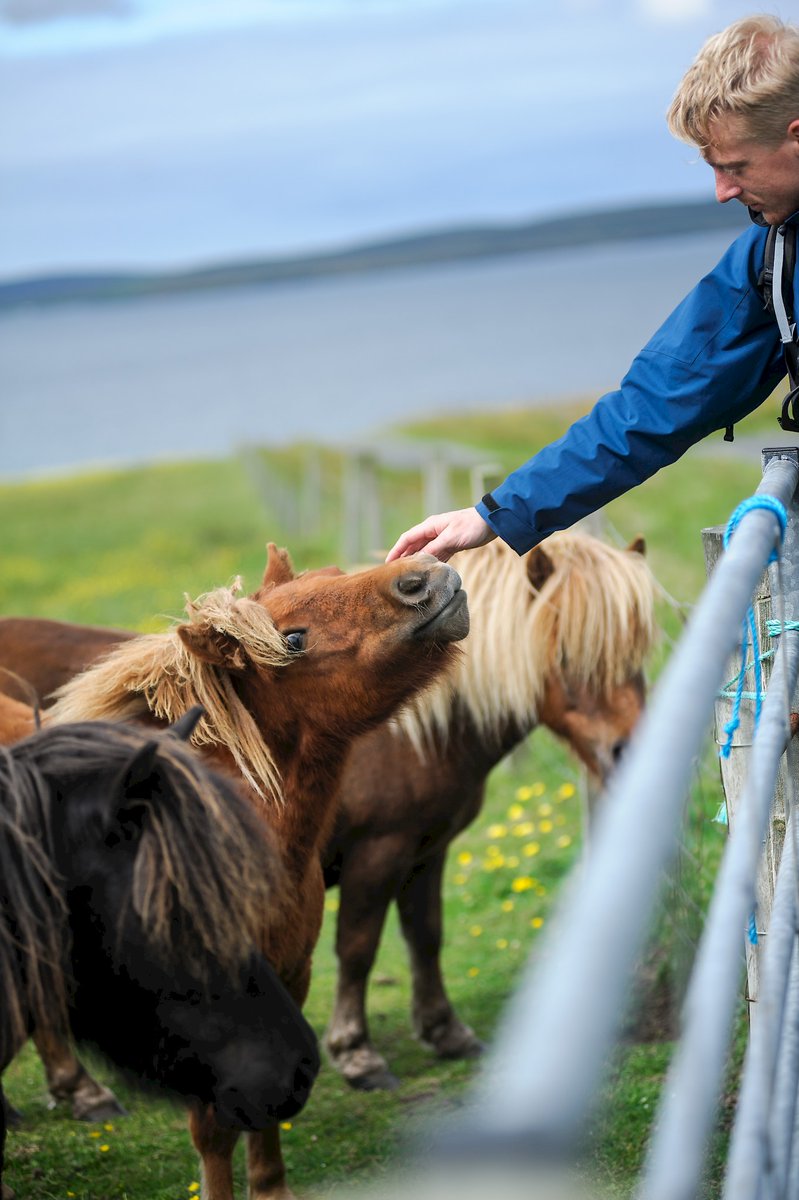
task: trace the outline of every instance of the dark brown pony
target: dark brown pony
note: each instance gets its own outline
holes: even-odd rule
[[[354,738],[386,719],[398,706],[436,678],[454,658],[453,645],[468,632],[468,615],[458,573],[425,555],[347,576],[334,571],[295,576],[286,553],[271,547],[262,586],[249,597],[238,598],[235,588],[218,590],[188,606],[188,620],[167,633],[141,636],[122,643],[100,662],[64,686],[45,723],[92,719],[171,722],[196,703],[207,712],[192,740],[217,765],[235,776],[256,810],[277,837],[286,877],[282,922],[270,925],[262,948],[298,1004],[305,1000],[310,980],[311,955],[321,924],[325,892],[319,854],[331,834],[337,789],[346,755]],[[204,1200],[233,1200],[231,1155],[238,1135],[220,1125],[211,1108],[192,1117],[192,1135],[202,1158]],[[248,1136],[249,1200],[272,1200],[289,1195],[276,1127]]]
[[[231,781],[213,773],[173,736],[114,723],[89,722],[51,726],[0,752],[0,1072],[36,1025],[56,1037],[88,1038],[137,1085],[162,1088],[197,1105],[211,1104],[231,1127],[253,1130],[295,1114],[304,1104],[319,1066],[316,1036],[258,948],[265,923],[278,917],[281,865],[263,826]],[[4,1105],[0,1086],[0,1183],[3,1175]],[[199,709],[176,732],[185,736]]]
[[[445,990],[440,965],[442,934],[442,874],[450,841],[476,817],[483,802],[486,777],[498,761],[541,723],[562,738],[598,781],[603,781],[623,751],[644,702],[643,661],[653,637],[653,583],[638,541],[627,551],[614,549],[595,538],[576,532],[555,535],[521,559],[500,540],[453,558],[468,593],[472,627],[454,672],[418,698],[400,717],[359,739],[347,763],[336,827],[323,856],[327,884],[339,884],[340,896],[336,942],[339,973],[335,1010],[325,1039],[330,1058],[351,1085],[368,1089],[395,1086],[396,1080],[370,1040],[366,1015],[366,991],[389,904],[396,901],[411,963],[414,1027],[419,1038],[441,1057],[464,1057],[479,1053],[482,1044],[455,1012]]]

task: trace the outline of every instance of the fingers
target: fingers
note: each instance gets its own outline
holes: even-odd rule
[[[423,552],[430,553],[445,563],[457,551],[482,545],[497,536],[473,507],[461,510],[432,516],[404,533],[389,552],[386,562],[402,557]]]
[[[433,523],[443,518],[433,517],[405,532],[390,550],[386,558],[386,562],[425,551],[429,552],[428,545],[438,537],[438,528]]]

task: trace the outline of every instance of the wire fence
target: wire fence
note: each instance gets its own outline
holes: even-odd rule
[[[793,782],[797,765],[789,715],[799,669],[799,512],[794,498],[799,480],[799,450],[763,450],[763,477],[755,498],[741,508],[727,546],[653,694],[646,715],[596,819],[589,856],[570,881],[544,944],[536,951],[506,1009],[490,1053],[463,1109],[409,1156],[409,1174],[383,1191],[386,1195],[463,1199],[490,1190],[508,1200],[518,1195],[539,1199],[596,1194],[575,1165],[622,1027],[635,966],[655,913],[664,874],[679,851],[685,799],[729,661],[740,653],[739,637],[765,566],[782,549],[770,571],[779,635],[765,698],[754,697],[758,712],[722,861],[687,990],[680,1037],[663,1091],[645,1166],[638,1184],[638,1200],[697,1200],[724,1083],[747,936],[757,943],[756,997],[750,994],[751,1032],[728,1161],[724,1200],[799,1197],[799,957],[797,949],[797,838]],[[767,873],[762,868],[763,848],[773,827],[772,802],[785,748],[784,850],[780,836]],[[770,875],[775,886],[764,902],[763,878]]]

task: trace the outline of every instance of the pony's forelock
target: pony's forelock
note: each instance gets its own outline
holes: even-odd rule
[[[541,545],[555,568],[538,592],[529,581],[526,556],[519,556],[498,538],[484,547],[455,555],[451,561],[461,576],[468,598],[472,626],[451,676],[432,686],[402,710],[396,720],[422,758],[429,752],[434,738],[445,739],[458,704],[488,740],[496,739],[505,721],[515,718],[522,727],[535,720],[548,678],[556,671],[568,687],[590,686],[602,696],[639,673],[655,638],[654,580],[641,554],[615,548],[578,530],[551,535]]]
[[[190,739],[197,746],[221,746],[229,750],[247,783],[261,796],[282,803],[281,780],[272,755],[255,722],[239,698],[226,669],[193,654],[181,640],[177,626],[166,633],[143,635],[121,644],[97,663],[58,689],[56,702],[46,715],[47,724],[87,720],[127,720],[148,713],[171,724],[196,704],[206,712]],[[237,596],[240,586],[238,579],[231,587],[217,589],[185,604],[189,627],[233,638],[257,667],[280,667],[291,661],[291,653],[265,609],[252,599]]]
[[[139,750],[156,744],[153,769],[159,773],[161,785],[142,801],[147,810],[136,852],[128,906],[138,918],[153,955],[175,964],[184,964],[203,978],[210,962],[234,976],[257,947],[262,946],[269,926],[280,921],[277,898],[283,891],[281,860],[266,838],[266,831],[232,783],[209,771],[200,759],[174,737],[130,726],[95,721],[54,726],[0,753],[0,857],[15,933],[10,935],[8,921],[0,921],[0,966],[4,981],[15,978],[11,968],[22,947],[26,990],[3,999],[16,1038],[30,1013],[37,1025],[66,1029],[68,985],[64,973],[70,943],[62,884],[52,862],[53,796],[79,781],[98,780],[98,810],[111,828],[119,804],[125,801],[113,788]],[[120,930],[126,913],[118,914]]]

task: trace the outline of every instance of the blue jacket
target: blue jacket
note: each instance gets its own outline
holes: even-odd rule
[[[636,357],[618,389],[603,396],[588,415],[575,423],[559,440],[537,453],[475,507],[497,534],[521,554],[551,533],[566,527],[639,484],[670,463],[706,435],[739,421],[762,403],[786,373],[776,320],[765,308],[756,284],[763,265],[767,228],[755,224],[734,241],[715,268],[695,286]],[[794,280],[795,312],[799,314],[798,269]],[[789,220],[799,222],[799,212]]]

